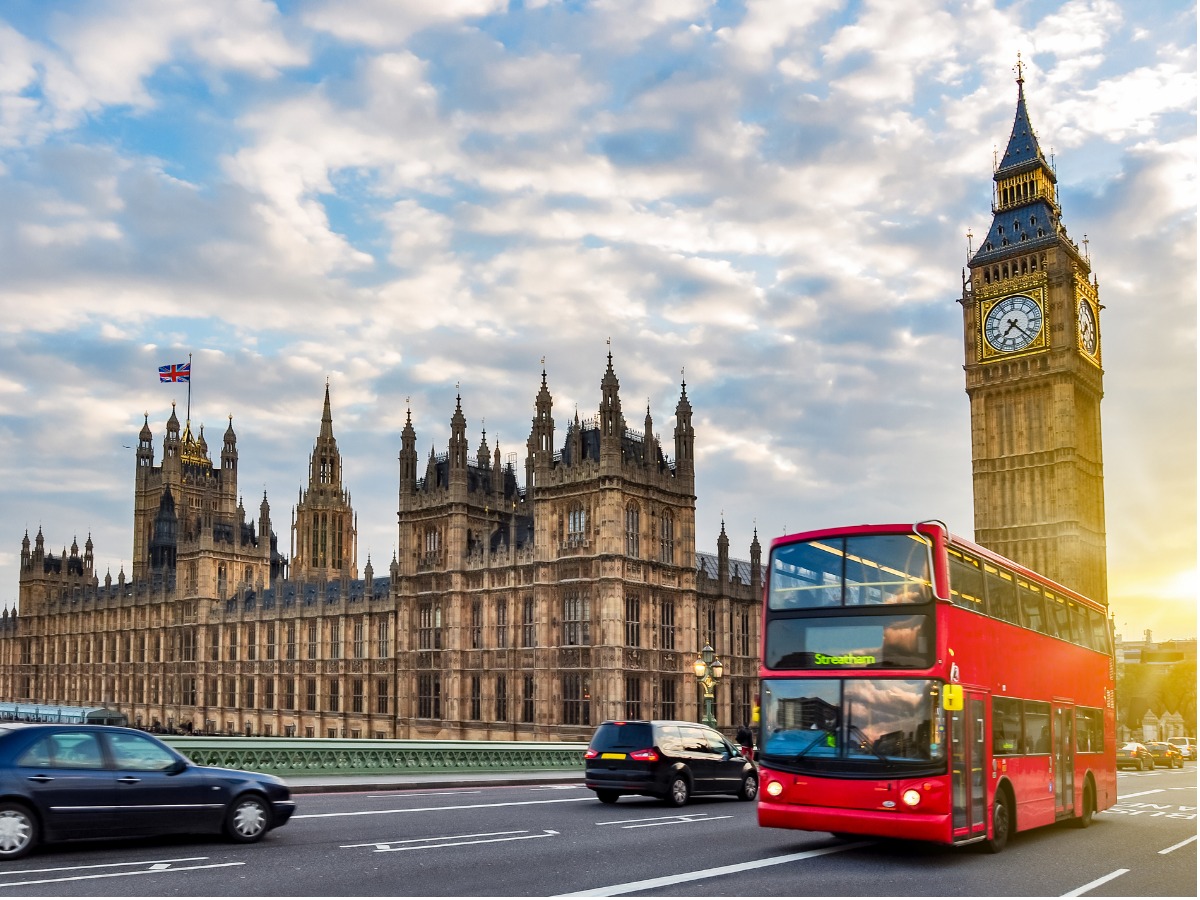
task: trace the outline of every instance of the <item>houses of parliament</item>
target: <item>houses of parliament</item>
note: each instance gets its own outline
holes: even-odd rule
[[[594,724],[607,718],[697,718],[698,697],[691,663],[706,641],[718,652],[727,673],[719,693],[721,722],[749,722],[759,643],[760,549],[756,534],[748,561],[731,558],[723,525],[714,555],[695,552],[695,436],[685,382],[676,405],[673,445],[661,446],[648,408],[640,430],[629,427],[611,354],[600,384],[599,413],[557,432],[546,371],[536,394],[523,478],[483,439],[472,451],[460,395],[451,418],[447,449],[420,462],[410,412],[399,439],[398,550],[385,573],[357,564],[355,516],[334,431],[329,385],[305,482],[292,515],[290,553],[281,551],[266,494],[251,520],[239,496],[237,438],[230,418],[218,455],[171,411],[158,459],[147,416],[136,449],[132,578],[96,578],[92,540],[59,555],[47,552],[43,533],[22,539],[19,614],[0,616],[0,691],[5,697],[60,704],[116,706],[141,728],[318,737],[587,740]]]
[[[64,704],[117,706],[137,725],[175,730],[322,737],[586,740],[594,724],[609,718],[698,718],[701,699],[690,665],[702,645],[710,643],[725,664],[716,717],[724,724],[750,721],[757,674],[763,570],[757,532],[746,561],[731,558],[723,523],[714,556],[695,550],[695,435],[686,384],[681,384],[671,446],[660,445],[648,408],[640,430],[629,427],[610,353],[594,418],[572,420],[558,433],[545,369],[535,396],[522,478],[483,437],[473,453],[460,396],[451,415],[447,450],[419,459],[410,412],[400,436],[397,551],[385,573],[358,566],[355,517],[334,432],[329,386],[306,478],[291,516],[289,553],[280,549],[266,495],[250,520],[239,495],[237,438],[230,419],[218,455],[171,412],[158,460],[148,417],[136,449],[132,574],[97,579],[92,542],[54,556],[40,531],[22,541],[18,612],[0,614],[0,698]],[[1019,65],[1016,115],[1007,148],[993,168],[992,223],[963,274],[960,296],[970,414],[975,541],[1107,603],[1100,409],[1103,382],[1099,288],[1087,253],[1066,235],[1056,177],[1031,127]]]

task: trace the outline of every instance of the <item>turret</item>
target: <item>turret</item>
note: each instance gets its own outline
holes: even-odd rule
[[[681,474],[694,475],[694,448],[695,436],[692,424],[692,409],[686,393],[686,381],[681,381],[681,394],[676,408],[675,445],[675,454],[677,471]]]
[[[753,533],[753,538],[750,549],[750,571],[752,595],[757,598],[761,595],[762,587],[761,546],[758,536],[756,526]]]
[[[724,521],[722,517],[720,533],[717,541],[718,553],[717,579],[720,585],[724,585],[728,583],[729,579],[729,540],[726,533]]]
[[[415,447],[415,431],[412,424],[411,409],[406,412],[406,421],[401,436],[401,448],[399,456],[400,478],[400,510],[408,508],[404,498],[412,496],[416,489],[417,473],[417,453]]]

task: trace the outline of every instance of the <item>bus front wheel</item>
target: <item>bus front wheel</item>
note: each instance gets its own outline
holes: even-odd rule
[[[1012,816],[1008,796],[1002,792],[997,792],[994,799],[992,821],[992,835],[985,843],[986,850],[990,853],[1000,853],[1007,844],[1012,823]]]

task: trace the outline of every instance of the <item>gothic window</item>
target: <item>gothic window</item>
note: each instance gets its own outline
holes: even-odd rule
[[[330,659],[341,659],[341,623],[336,619],[330,622],[329,655]]]
[[[275,679],[269,676],[264,678],[263,687],[263,708],[269,710],[275,709]]]
[[[265,658],[268,660],[275,660],[276,656],[276,627],[274,622],[265,624],[266,633],[265,636]]]
[[[663,678],[659,687],[659,717],[666,719],[677,719],[676,681],[669,676]]]
[[[636,595],[627,595],[625,602],[625,642],[627,647],[641,647],[641,609],[640,598]]]
[[[441,694],[440,673],[425,673],[418,676],[417,695],[418,704],[417,714],[419,718],[441,718],[441,712],[440,702]]]
[[[585,646],[590,644],[590,604],[588,596],[572,593],[564,598],[563,617],[563,644]]]
[[[738,614],[739,619],[738,648],[739,655],[745,656],[749,656],[751,652],[751,618],[748,610],[743,609]]]
[[[470,645],[472,649],[478,649],[482,647],[482,634],[483,620],[482,601],[478,599],[474,599],[471,605],[471,620]]]
[[[472,675],[470,685],[470,705],[469,718],[473,721],[479,721],[482,717],[481,676],[477,675]]]
[[[218,565],[217,584],[217,595],[218,599],[225,599],[227,587],[226,569],[224,564]]]
[[[625,533],[626,555],[634,559],[640,558],[640,511],[637,503],[631,503],[626,507],[625,526]]]
[[[380,618],[377,623],[377,657],[382,659],[387,658],[390,654],[390,621],[386,618]]]
[[[284,694],[284,709],[296,709],[296,678],[284,678],[285,689]]]
[[[318,710],[318,704],[317,681],[315,678],[305,678],[305,685],[306,702],[305,707],[307,711],[314,712]]]
[[[522,721],[526,723],[533,723],[535,719],[535,680],[533,675],[524,675],[523,680]]]
[[[562,713],[563,723],[567,725],[590,725],[590,686],[587,677],[581,674],[569,674],[562,677]]]
[[[625,695],[624,714],[626,719],[639,720],[643,718],[642,711],[642,684],[640,675],[627,675],[624,680],[625,684]]]
[[[256,679],[252,677],[248,677],[245,681],[244,688],[244,708],[249,709],[253,709],[256,704]]]
[[[496,647],[502,649],[507,648],[509,639],[508,632],[508,604],[506,599],[501,599],[497,601],[496,610]],[[499,719],[503,721],[505,717]]]
[[[495,683],[495,717],[498,722],[504,722],[508,720],[507,676],[503,675],[497,675]]]
[[[660,603],[660,625],[659,644],[661,650],[675,650],[675,605],[673,600],[662,599]]]
[[[316,620],[312,620],[308,624],[307,651],[307,659],[314,660],[318,658],[319,651],[318,634],[318,624]]]
[[[424,537],[425,555],[429,557],[437,555],[440,551],[440,534],[437,528],[430,526],[425,529]]]
[[[326,457],[322,457],[320,461],[320,471],[319,475],[320,483],[329,485],[332,481],[332,463],[330,459]]]
[[[338,712],[340,707],[340,682],[335,678],[330,678],[328,686],[329,690],[328,695],[328,710],[332,712]]]
[[[295,660],[297,657],[296,636],[296,622],[289,622],[287,626],[286,657],[289,660]]]
[[[670,511],[664,511],[660,521],[660,546],[659,561],[666,564],[675,564],[675,540],[674,519]]]
[[[228,676],[224,679],[225,691],[225,701],[224,705],[229,708],[233,708],[237,706],[237,684],[236,677],[232,676]]]
[[[376,682],[376,714],[386,715],[390,713],[389,690],[389,684],[387,678],[379,678]]]
[[[251,623],[246,625],[246,659],[252,661],[257,660],[257,629],[255,624]]]
[[[582,544],[586,537],[587,513],[582,503],[577,502],[572,504],[568,511],[567,530],[567,538],[569,544],[576,545]]]
[[[353,625],[353,648],[354,658],[358,659],[362,659],[366,657],[365,642],[365,624],[362,618],[355,618]]]
[[[522,647],[536,647],[535,600],[531,597],[525,597],[523,604],[522,635]]]
[[[441,628],[442,612],[440,606],[429,603],[424,603],[419,608],[418,614],[419,618],[418,627],[418,649],[441,649],[442,644],[441,635]]]

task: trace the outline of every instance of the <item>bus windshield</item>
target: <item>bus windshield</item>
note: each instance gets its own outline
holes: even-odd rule
[[[780,546],[772,551],[769,578],[768,607],[773,610],[788,610],[835,607],[925,603],[932,599],[929,546],[925,540],[912,534],[880,534],[829,538]]]
[[[845,679],[768,679],[763,682],[761,762],[769,768],[800,773],[870,777],[916,776],[946,772],[945,719],[940,702],[940,683],[930,679]]]

